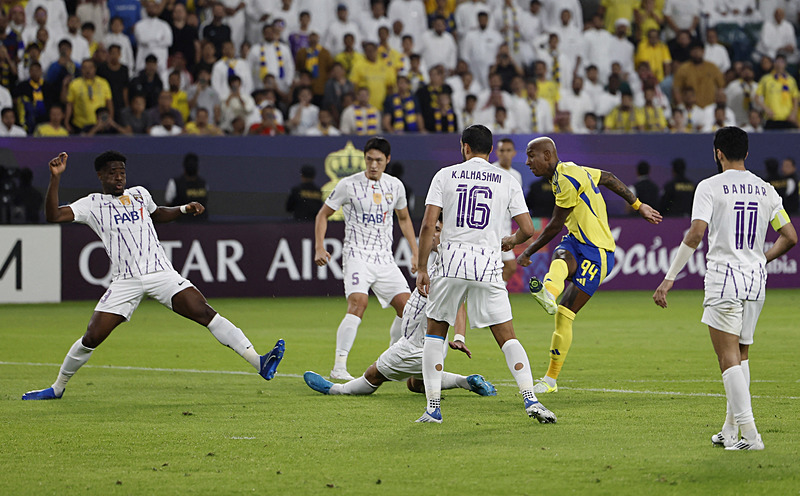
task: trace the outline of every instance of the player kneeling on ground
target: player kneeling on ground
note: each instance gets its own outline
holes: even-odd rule
[[[231,348],[244,358],[267,380],[272,379],[284,353],[285,343],[281,338],[267,355],[259,356],[243,332],[209,306],[204,296],[193,285],[174,270],[157,236],[153,224],[173,221],[183,214],[199,215],[206,209],[196,201],[179,207],[162,207],[155,204],[149,192],[141,186],[126,188],[126,157],[117,152],[107,151],[95,158],[95,168],[102,187],[103,194],[92,194],[69,205],[59,207],[58,192],[60,178],[66,168],[68,155],[64,152],[49,162],[51,175],[46,197],[45,211],[48,222],[73,222],[86,224],[100,236],[111,262],[112,270],[112,282],[96,307],[84,335],[73,344],[63,362],[56,382],[50,388],[24,393],[22,400],[61,399],[67,383],[77,370],[88,361],[95,348],[103,342],[118,325],[129,319],[143,298],[150,296],[177,313],[207,327],[219,342]]]
[[[415,289],[404,308],[401,327],[404,335],[386,350],[365,372],[362,376],[343,384],[335,384],[325,379],[317,373],[309,371],[304,374],[304,379],[309,387],[323,394],[338,395],[365,395],[373,393],[381,384],[390,380],[400,381],[407,378],[407,387],[414,392],[424,393],[424,384],[422,380],[422,358],[424,338],[427,328],[427,318],[425,312],[427,298],[423,296]],[[496,396],[496,388],[479,374],[467,376],[443,372],[442,389],[463,388],[483,396]],[[441,231],[441,220],[436,225],[433,244],[433,252],[429,262],[429,271],[433,272],[439,260],[436,253]],[[451,348],[462,351],[472,357],[463,340],[463,329],[460,334],[456,334],[455,341],[450,343]]]

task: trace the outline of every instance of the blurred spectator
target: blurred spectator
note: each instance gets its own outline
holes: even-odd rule
[[[186,62],[182,53],[179,52],[170,57],[168,64],[168,70],[160,75],[162,80],[168,82],[170,73],[177,72],[179,76],[179,88],[184,91],[186,91],[193,85],[193,78],[192,73],[189,72],[186,66]]]
[[[599,125],[600,121],[598,117],[595,113],[591,112],[584,113],[583,123],[583,127],[586,133],[591,134],[599,134],[601,130]],[[579,128],[576,132],[583,132]]]
[[[175,3],[172,13],[172,19],[171,26],[173,42],[169,49],[169,55],[172,56],[178,53],[182,54],[190,70],[194,66],[196,59],[196,47],[199,38],[197,27],[191,25],[187,23],[187,13],[186,6],[182,3]]]
[[[380,26],[378,32],[378,39],[377,50],[378,60],[388,68],[396,73],[402,69],[402,55],[389,44],[390,32],[388,28],[384,26]]]
[[[621,44],[622,42],[618,40],[610,33],[605,28],[603,20],[601,15],[598,13],[593,16],[591,21],[583,35],[585,43],[585,51],[587,58],[586,69],[588,73],[589,66],[594,66],[596,71],[598,71],[597,78],[601,80],[607,80],[610,70],[612,58],[617,58],[612,53],[612,46]],[[622,45],[626,51],[630,48],[632,53],[632,46],[629,42],[627,45]]]
[[[241,81],[241,93],[250,94],[254,89],[251,71],[247,62],[243,59],[236,57],[234,44],[230,41],[225,41],[222,45],[222,57],[214,65],[211,72],[211,86],[217,93],[222,100],[226,100],[230,93],[230,88],[228,82],[230,77],[234,75],[239,77]]]
[[[241,0],[219,0],[224,7],[226,17],[225,22],[230,28],[230,39],[233,43],[236,50],[239,50],[245,40],[246,29],[245,31],[246,20],[245,9],[248,2]]]
[[[626,29],[625,36],[631,36],[631,23],[634,18],[634,9],[640,5],[640,2],[636,2],[628,0],[600,0],[600,5],[599,12],[603,12],[606,29],[610,32],[615,32],[621,19],[626,21]]]
[[[59,103],[54,103],[49,109],[49,121],[38,125],[35,129],[34,136],[39,137],[65,137],[69,136],[69,132],[64,125],[64,107]]]
[[[168,50],[173,41],[172,36],[172,29],[169,24],[158,17],[160,10],[159,4],[152,0],[146,0],[144,4],[147,17],[137,22],[134,28],[134,32],[137,43],[136,64],[136,71],[144,70],[146,61],[148,55],[155,55],[158,62],[158,71],[163,72],[167,69]]]
[[[37,8],[42,7],[46,13],[47,21],[46,27],[48,31],[52,36],[55,42],[60,40],[66,29],[68,19],[68,15],[65,2],[61,0],[29,0],[25,6],[25,13],[29,23],[35,22]]]
[[[299,102],[293,105],[289,110],[289,116],[288,127],[293,134],[302,135],[306,134],[308,130],[314,127],[318,122],[320,108],[311,103],[313,95],[310,87],[300,87],[299,94]]]
[[[173,101],[173,96],[170,91],[164,90],[159,95],[157,105],[147,110],[149,122],[152,123],[158,123],[162,121],[162,116],[165,114],[171,114],[173,122],[176,126],[182,128],[184,121],[181,112],[172,107]],[[172,128],[168,128],[169,131]]]
[[[695,188],[695,184],[686,177],[686,164],[683,159],[679,158],[672,161],[672,173],[673,179],[664,185],[664,192],[661,201],[661,207],[658,209],[663,216],[668,217],[685,217],[690,216],[691,212]]]
[[[344,109],[341,116],[340,127],[342,134],[370,135],[375,135],[379,133],[381,122],[381,115],[379,110],[370,103],[370,90],[366,87],[362,87],[357,90],[356,97],[356,101],[351,105]]]
[[[113,17],[110,22],[110,32],[104,37],[103,41],[110,53],[111,46],[118,45],[121,51],[120,56],[120,63],[128,68],[129,72],[129,77],[134,77],[136,74],[135,61],[132,47],[130,39],[127,35],[123,33],[124,25],[121,17]]]
[[[111,90],[114,111],[114,115],[119,119],[123,108],[128,105],[129,100],[128,89],[130,69],[121,63],[121,57],[122,51],[120,45],[115,44],[108,47],[108,57],[107,62],[98,66],[97,70],[97,74],[108,82]]]
[[[292,188],[287,199],[286,206],[286,211],[292,213],[295,221],[306,222],[314,221],[316,216],[323,204],[321,190],[314,182],[316,174],[316,169],[310,165],[303,165],[301,168],[301,183]]]
[[[306,49],[309,45],[308,40],[310,32],[311,13],[307,11],[302,11],[299,15],[299,25],[289,34],[288,39],[289,44],[292,55],[296,60],[297,53],[302,49]]]
[[[638,67],[640,63],[644,61],[648,62],[653,74],[659,83],[664,77],[667,70],[667,65],[672,63],[671,56],[667,47],[659,38],[659,32],[655,29],[650,29],[647,33],[647,38],[639,43],[636,53],[635,62],[635,66]]]
[[[437,107],[433,109],[433,132],[438,133],[455,133],[459,131],[458,119],[452,105],[451,98],[451,94],[442,92],[439,96]]]
[[[748,123],[741,128],[748,133],[760,132],[764,131],[762,120],[761,112],[756,109],[750,109],[748,116]]]
[[[539,91],[537,83],[535,79],[529,79],[526,83],[527,98],[526,102],[528,109],[530,132],[542,134],[552,132],[554,121],[551,104],[546,100],[539,97]],[[522,129],[528,129],[527,123],[519,123]]]
[[[75,77],[77,77],[80,66],[74,62],[71,55],[72,51],[71,44],[68,40],[61,40],[58,44],[58,50],[59,56],[47,69],[45,76],[46,82],[52,86],[56,90],[60,92],[63,86],[69,83]]]
[[[793,158],[788,157],[783,160],[781,169],[783,175],[786,180],[786,187],[785,198],[783,204],[787,213],[794,216],[800,212],[800,195],[798,191],[798,176],[796,164]]]
[[[264,78],[269,74],[274,76],[279,92],[287,93],[295,77],[295,64],[289,46],[278,40],[274,23],[265,25],[262,30],[263,42],[257,45],[253,46],[248,56],[248,61],[253,77],[253,81],[257,82],[257,88],[263,87]]]
[[[385,15],[385,5],[383,0],[370,0],[370,11],[362,13],[360,18],[357,21],[360,27],[364,42],[371,41],[376,41],[378,38],[378,28],[382,26],[389,28],[392,24]]]
[[[715,28],[709,28],[706,33],[707,42],[705,49],[704,59],[715,64],[719,68],[721,72],[725,73],[731,66],[730,56],[726,47],[719,43],[717,32]]]
[[[333,58],[328,50],[319,43],[319,35],[316,31],[312,31],[309,36],[308,47],[301,49],[298,53],[296,59],[296,67],[308,71],[312,79],[311,88],[315,105],[321,105],[325,92],[326,81],[328,81],[330,72],[334,63]]]
[[[229,78],[230,93],[227,99],[223,100],[221,106],[221,128],[227,132],[233,129],[232,124],[235,118],[240,117],[244,123],[250,113],[254,111],[256,107],[253,99],[249,94],[245,93],[241,90],[241,79],[234,75]]]
[[[683,120],[684,120],[687,132],[699,132],[703,131],[708,127],[705,121],[705,113],[702,108],[697,103],[694,89],[691,87],[687,87],[683,90],[682,97],[682,102],[679,107],[682,111]]]
[[[727,104],[727,96],[724,89],[719,89],[715,96],[714,102],[704,108],[704,121],[707,123],[716,123],[716,125],[720,127],[737,125],[735,115],[733,111]],[[721,110],[722,112],[721,122],[717,122],[718,120],[715,114]]]
[[[605,130],[611,132],[624,132],[628,133],[641,130],[644,124],[643,113],[638,109],[634,108],[633,103],[633,95],[629,92],[622,92],[621,104],[613,109],[605,118]]]
[[[409,79],[411,85],[412,91],[416,93],[419,88],[429,82],[427,74],[429,73],[419,54],[411,54],[408,59],[409,61],[409,69],[403,72]],[[474,85],[475,91],[480,91],[476,82]],[[469,75],[469,81],[473,80],[471,73],[467,72]]]
[[[508,113],[506,108],[502,106],[496,106],[494,109],[494,122],[489,127],[493,134],[497,135],[514,133],[515,129],[512,121],[508,119]],[[445,132],[444,130],[439,132]]]
[[[163,90],[163,83],[158,74],[158,63],[155,55],[148,55],[144,70],[140,72],[138,76],[132,79],[129,86],[129,96],[140,95],[144,95],[148,109],[149,108],[156,105],[160,94]]]
[[[345,47],[344,42],[344,38],[345,34],[351,34],[354,46],[359,46],[361,39],[360,27],[356,23],[349,19],[349,11],[346,4],[339,3],[337,7],[336,19],[328,26],[323,37],[323,44],[330,52],[334,57],[343,51]]]
[[[387,18],[392,22],[401,21],[406,33],[412,35],[414,39],[421,39],[422,34],[426,31],[427,23],[427,17],[424,4],[417,0],[394,0],[388,4]]]
[[[375,42],[367,40],[364,44],[365,58],[356,62],[350,75],[350,79],[356,87],[368,87],[370,96],[370,105],[374,107],[381,107],[388,92],[395,84],[395,71],[389,68],[377,59],[377,46]]]
[[[522,6],[515,0],[503,0],[502,4],[497,11],[494,19],[495,23],[495,27],[502,37],[504,42],[509,48],[509,54],[517,64],[524,65],[530,63],[533,59],[533,51],[530,43],[523,39],[524,26]]]
[[[466,0],[458,3],[454,13],[456,24],[458,30],[459,42],[463,42],[465,35],[478,27],[478,22],[477,15],[479,10],[488,11],[488,7],[483,0]]]
[[[12,204],[23,212],[23,219],[25,223],[36,224],[40,222],[40,214],[43,201],[43,195],[32,185],[33,175],[33,171],[26,167],[19,170],[19,185],[14,194]]]
[[[244,118],[240,116],[236,116],[230,123],[230,127],[226,134],[232,136],[245,136],[247,133],[247,129],[245,123]]]
[[[687,126],[684,110],[679,107],[674,109],[673,108],[672,117],[670,120],[670,131],[673,133],[682,133],[693,132]]]
[[[521,67],[512,58],[509,52],[509,46],[504,43],[499,48],[495,60],[495,64],[490,67],[489,74],[497,74],[501,77],[502,85],[502,89],[507,92],[511,92],[511,82],[514,77],[524,75],[524,72]]]
[[[271,106],[265,106],[261,111],[261,115],[262,119],[261,122],[251,125],[248,134],[253,135],[273,136],[286,134],[283,126],[277,123],[275,119],[275,115],[276,109]]]
[[[668,126],[666,117],[662,108],[656,104],[655,99],[656,90],[652,87],[647,87],[644,91],[644,106],[640,109],[643,116],[642,130],[646,132],[663,132],[667,130]]]
[[[787,180],[779,169],[779,163],[777,159],[773,158],[767,158],[764,163],[767,176],[763,179],[771,185],[782,199],[785,208],[786,193],[787,187]]]
[[[749,112],[757,102],[756,95],[758,84],[754,79],[754,73],[752,63],[746,62],[742,65],[741,77],[731,82],[726,86],[725,91],[728,103],[734,114],[736,125],[742,126],[749,121]]]
[[[72,131],[72,125],[76,131],[87,131],[96,124],[96,110],[103,107],[109,108],[113,112],[113,106],[111,90],[107,81],[96,75],[96,69],[95,62],[91,59],[87,59],[82,62],[81,69],[82,76],[73,80],[69,84],[67,92],[66,121],[66,127]],[[111,115],[113,120],[113,113]]]
[[[195,120],[187,123],[184,130],[185,134],[190,135],[219,136],[223,135],[223,131],[213,124],[209,122],[209,111],[205,108],[201,107],[196,110]]]
[[[169,90],[168,90],[172,97],[171,107],[180,113],[183,122],[188,122],[190,112],[187,94],[180,89],[180,72],[174,71],[169,76]]]
[[[112,119],[108,108],[102,107],[95,110],[96,124],[89,129],[86,133],[87,136],[102,135],[131,134],[113,119]]]
[[[406,195],[409,213],[414,215],[416,201],[416,197],[413,190],[404,179],[404,167],[402,163],[393,161],[388,172],[391,175],[399,180],[403,184]]]
[[[75,12],[78,18],[84,23],[92,23],[96,30],[95,34],[97,40],[103,40],[107,33],[107,26],[109,26],[110,17],[110,13],[106,2],[102,0],[81,0]]]
[[[681,30],[676,36],[676,37],[668,42],[668,47],[670,51],[672,60],[682,63],[690,60],[690,52],[693,45],[692,42],[693,38],[691,33],[687,30]]]
[[[306,136],[337,136],[341,134],[339,130],[333,125],[333,119],[330,111],[321,108],[319,112],[318,122],[315,126],[309,129],[305,133]]]
[[[354,85],[346,76],[343,66],[340,63],[336,62],[332,65],[330,77],[326,82],[325,86],[324,95],[321,108],[330,111],[335,121],[338,120],[343,109],[342,98],[345,93],[354,93]]]
[[[555,198],[550,181],[546,179],[541,179],[534,181],[530,186],[526,198],[526,203],[532,217],[545,218],[550,218],[553,213],[555,205]]]
[[[346,76],[349,78],[353,68],[359,61],[363,59],[363,55],[356,51],[355,39],[353,35],[349,33],[346,33],[343,38],[344,48],[339,54],[334,57],[334,62],[341,64],[345,71]]]
[[[551,113],[554,114],[559,97],[560,85],[554,81],[550,80],[546,63],[540,60],[534,61],[534,78],[536,82],[538,97],[543,99],[548,102],[551,108]]]
[[[187,95],[191,119],[195,119],[198,109],[204,108],[209,112],[215,124],[220,121],[221,103],[220,97],[217,93],[210,85],[210,73],[205,69],[199,69],[197,76],[196,83],[189,88]]]
[[[421,108],[416,96],[411,93],[411,88],[409,80],[406,76],[401,75],[397,77],[397,92],[388,96],[384,102],[383,107],[383,128],[386,132],[393,133],[416,133],[424,130],[424,122],[422,117]]]
[[[426,9],[428,16],[427,27],[432,30],[434,22],[437,17],[441,17],[445,20],[446,30],[453,35],[456,31],[456,23],[454,13],[456,6],[456,0],[426,0]]]
[[[81,37],[87,42],[88,46],[88,50],[91,57],[95,57],[99,44],[96,40],[95,35],[96,30],[94,24],[90,22],[86,22],[81,25]]]
[[[129,132],[133,134],[147,134],[148,129],[156,122],[151,122],[146,111],[146,100],[144,95],[140,94],[133,94],[131,98],[131,102],[130,106],[123,109],[121,115],[120,124]]]
[[[703,59],[704,55],[704,48],[702,44],[695,42],[690,51],[690,60],[680,66],[674,78],[673,95],[676,102],[681,104],[682,100],[681,93],[686,86],[694,89],[698,105],[703,107],[713,103],[717,89],[725,87],[724,77],[716,65]]]
[[[419,88],[416,93],[416,97],[420,107],[425,129],[430,132],[435,132],[435,121],[434,112],[439,106],[439,96],[444,93],[452,94],[452,90],[449,85],[444,83],[444,67],[436,65],[430,69],[430,83]]]
[[[187,153],[183,159],[183,172],[180,176],[170,179],[166,185],[165,194],[165,200],[168,205],[174,207],[184,205],[191,202],[198,202],[207,207],[209,199],[209,188],[205,179],[198,174],[199,170],[199,158],[197,154],[193,153]],[[207,208],[203,214],[196,216],[183,215],[179,221],[186,222],[203,222],[208,220]]]
[[[420,39],[421,52],[420,53],[422,58],[429,67],[440,65],[449,73],[455,70],[458,57],[458,49],[454,36],[446,30],[445,18],[438,17],[433,20],[433,29],[425,32]]]
[[[167,112],[160,114],[160,123],[151,127],[149,131],[149,135],[155,137],[176,136],[182,134],[183,130],[176,122],[175,116],[172,113]]]
[[[135,24],[141,19],[142,7],[140,0],[108,0],[107,3],[111,18],[118,17],[122,20],[125,34],[131,37],[129,41],[134,42],[133,36]]]
[[[660,2],[660,6],[656,5],[656,0],[642,0],[641,5],[635,11],[635,22],[638,27],[640,33],[645,34],[654,29],[660,33],[666,22],[664,18],[663,3],[665,2]]]
[[[226,18],[225,7],[222,3],[218,2],[212,5],[212,18],[209,23],[201,28],[202,39],[211,42],[215,48],[215,54],[217,58],[222,56],[223,43],[227,41],[232,41],[232,32],[230,27],[224,22]]]
[[[464,100],[463,109],[460,111],[459,120],[462,130],[474,124],[478,123],[476,118],[477,96],[472,94],[467,94]]]
[[[495,59],[499,48],[503,41],[502,36],[493,28],[489,24],[489,14],[484,10],[479,10],[477,15],[478,21],[478,28],[465,34],[461,50],[462,57],[466,60],[479,84],[484,85],[488,84],[488,77],[490,65]]]
[[[778,54],[784,55],[789,63],[795,64],[800,60],[795,29],[793,25],[785,19],[785,12],[783,8],[776,8],[772,16],[766,19],[762,27],[759,41],[753,54],[756,60],[761,56],[766,56],[774,60]]]
[[[649,205],[660,205],[659,186],[649,177],[650,169],[650,164],[646,161],[640,161],[637,165],[637,179],[635,183],[628,187],[640,201]],[[630,213],[638,215],[636,211],[630,208]]]
[[[30,134],[35,129],[36,125],[47,121],[49,117],[47,109],[53,104],[56,98],[52,91],[50,86],[45,84],[42,74],[42,70],[41,65],[37,62],[33,62],[29,69],[30,77],[17,85],[14,92],[14,96],[19,114],[19,120]],[[0,101],[0,108],[10,106],[10,100],[8,101]]]
[[[6,106],[0,113],[0,137],[25,137],[28,135],[22,127],[15,125],[15,121],[16,117],[12,108]]]
[[[663,9],[665,21],[668,29],[665,32],[666,39],[671,40],[678,36],[681,31],[688,33],[694,33],[700,24],[701,8],[701,3],[694,0],[665,0]],[[674,52],[672,58],[676,58]]]
[[[630,74],[634,72],[634,67],[633,60],[635,46],[628,38],[628,31],[630,27],[630,22],[625,19],[618,19],[615,24],[614,38],[611,42],[610,47],[611,53],[610,57],[612,64],[616,62],[620,64],[623,73]]]
[[[766,122],[764,126],[765,130],[778,129],[788,129],[797,128],[798,120],[798,89],[796,81],[786,70],[786,58],[780,53],[775,60],[774,69],[770,74],[763,76],[759,82],[757,92],[758,102],[764,109],[766,116]]]
[[[207,70],[210,76],[213,67],[218,58],[216,55],[216,50],[213,44],[210,41],[204,40],[200,42],[200,50],[201,54],[200,61],[195,64],[195,75],[201,70]]]

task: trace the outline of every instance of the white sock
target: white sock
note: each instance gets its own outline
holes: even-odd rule
[[[344,384],[334,384],[329,391],[329,394],[334,395],[365,395],[372,394],[379,387],[372,385],[363,375]]]
[[[402,317],[398,317],[396,316],[390,328],[390,346],[396,342],[403,336],[402,323]]]
[[[556,379],[550,377],[546,375],[543,378],[546,383],[551,387],[555,387],[556,385]]]
[[[723,434],[727,437],[732,438],[738,438],[739,427],[732,412],[730,402],[727,402],[726,417],[722,430]],[[741,367],[742,371],[749,391],[750,381],[749,360],[741,360]]]
[[[88,361],[94,349],[86,347],[82,344],[82,336],[73,344],[65,357],[56,380],[52,387],[57,396],[62,395],[67,383],[80,367]]]
[[[443,337],[432,335],[426,335],[423,346],[422,369],[426,395],[427,399],[427,411],[432,412],[440,406],[442,383],[444,354],[442,345]]]
[[[533,378],[530,369],[529,360],[523,347],[517,339],[510,339],[504,343],[501,349],[505,355],[507,365],[518,385],[521,395],[527,400],[538,401],[533,391]]]
[[[260,370],[260,357],[249,340],[240,329],[228,320],[217,313],[207,326],[214,337],[222,344],[232,349],[238,354],[247,360],[256,370]]]
[[[459,388],[470,390],[469,384],[468,384],[466,376],[456,374],[447,372],[443,372],[442,376],[441,385],[441,389],[444,390]]]
[[[334,369],[341,369],[346,370],[347,366],[347,358],[355,340],[358,328],[362,319],[352,314],[346,314],[342,320],[337,330],[336,343],[336,352]]]
[[[731,407],[736,422],[741,430],[743,438],[752,441],[756,439],[758,434],[755,424],[751,404],[751,400],[748,387],[740,364],[727,369],[722,373],[722,377],[727,397]]]

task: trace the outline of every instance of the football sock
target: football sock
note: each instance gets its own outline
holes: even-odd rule
[[[260,370],[260,357],[253,347],[251,343],[241,330],[228,320],[217,313],[207,326],[212,335],[222,344],[232,349],[238,354],[247,360],[256,370]]]
[[[361,323],[361,319],[355,315],[347,313],[343,318],[337,330],[336,343],[336,352],[334,369],[341,369],[346,370],[347,366],[347,358],[352,347],[357,334],[358,327]]]
[[[733,415],[730,402],[727,402],[726,417],[722,430],[723,434],[727,437],[732,438],[737,438],[738,436],[739,427]],[[750,380],[749,360],[741,360],[741,367],[749,391]]]
[[[456,374],[447,372],[443,372],[442,376],[441,385],[441,389],[444,390],[459,388],[470,390],[469,384],[468,384],[466,376]]]
[[[442,383],[444,354],[442,345],[443,337],[434,335],[426,335],[423,346],[422,369],[427,401],[427,411],[432,412],[440,406]]]
[[[79,368],[88,361],[94,349],[86,347],[82,344],[82,336],[73,344],[65,357],[56,380],[52,387],[56,395],[62,395],[67,383]]]
[[[366,395],[371,394],[379,387],[372,385],[363,375],[344,384],[334,384],[329,391],[329,394],[334,395]]]
[[[735,365],[722,372],[722,376],[727,398],[736,421],[742,432],[742,438],[749,440],[755,440],[758,435],[752,411],[749,389],[743,373],[741,365]]]
[[[398,317],[396,316],[390,328],[390,346],[396,342],[403,336],[402,323],[402,317]]]
[[[510,339],[504,343],[501,349],[505,356],[508,367],[516,381],[523,398],[536,401],[536,397],[533,391],[533,378],[530,369],[529,359],[521,343],[516,339]]]
[[[564,289],[565,281],[569,274],[568,266],[565,260],[561,259],[554,259],[551,263],[548,273],[544,276],[543,285],[554,297],[558,298]]]
[[[573,332],[572,327],[573,321],[575,317],[575,313],[563,306],[559,305],[557,311],[555,318],[555,330],[551,338],[550,355],[550,364],[546,376],[553,379],[553,384],[548,383],[551,387],[555,385],[555,380],[557,379],[571,345]]]

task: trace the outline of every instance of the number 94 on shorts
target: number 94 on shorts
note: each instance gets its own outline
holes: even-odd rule
[[[582,291],[591,297],[614,266],[614,253],[603,249],[582,243],[570,234],[563,237],[556,250],[564,250],[572,254],[577,263],[577,268],[572,277],[572,283]]]

